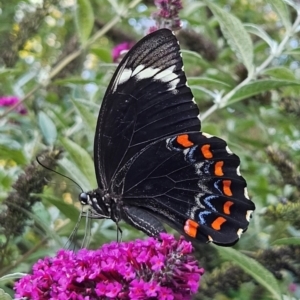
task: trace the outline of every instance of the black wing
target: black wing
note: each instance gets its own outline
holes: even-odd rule
[[[219,138],[211,136],[201,132],[189,132],[156,141],[144,149],[129,162],[125,178],[121,171],[116,181],[117,185],[124,185],[123,197],[125,220],[150,235],[157,235],[163,228],[159,220],[165,222],[180,232],[199,241],[206,242],[213,242],[220,245],[231,245],[235,243],[243,232],[247,229],[251,215],[255,207],[254,203],[249,199],[246,187],[246,182],[239,172],[240,159],[229,150],[225,141]]]
[[[193,100],[193,95],[187,85],[178,41],[171,31],[167,29],[162,29],[148,35],[138,42],[125,56],[115,72],[106,92],[98,118],[94,144],[94,153],[95,167],[98,184],[101,189],[109,188],[116,172],[122,168],[126,162],[142,149],[154,141],[164,137],[183,132],[200,130],[199,110]]]

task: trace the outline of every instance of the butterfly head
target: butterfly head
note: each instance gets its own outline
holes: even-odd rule
[[[79,200],[82,206],[89,206],[92,211],[93,217],[100,218],[98,219],[105,218],[109,218],[111,217],[111,213],[110,202],[109,200],[101,190],[97,189],[89,192],[83,192],[79,194]]]

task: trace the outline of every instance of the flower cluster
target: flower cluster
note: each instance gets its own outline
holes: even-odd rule
[[[15,96],[2,96],[4,97],[0,97],[0,107],[10,107],[20,102],[20,100]],[[21,104],[20,104],[16,107],[16,111],[20,114],[24,115],[27,114],[27,111],[25,107]]]
[[[37,262],[33,268],[33,274],[24,276],[15,286],[17,297],[27,297],[32,300],[39,299],[82,299],[86,300],[99,299],[159,299],[172,300],[189,299],[197,292],[201,276],[204,272],[204,268],[199,268],[198,262],[191,256],[192,246],[182,238],[178,241],[170,235],[162,233],[159,241],[153,238],[149,238],[145,241],[137,240],[133,242],[121,243],[114,242],[103,246],[98,250],[91,251],[84,248],[76,253],[61,249],[54,258],[46,258]]]
[[[158,9],[158,11],[153,14],[153,18],[156,20],[157,28],[167,28],[174,31],[180,29],[181,27],[181,22],[179,16],[179,11],[183,8],[182,5],[181,0],[155,0],[154,2],[155,4]],[[154,31],[153,28],[149,31],[151,32]]]

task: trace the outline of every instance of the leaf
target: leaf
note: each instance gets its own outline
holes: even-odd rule
[[[265,268],[260,263],[253,259],[247,256],[232,248],[223,248],[214,246],[219,253],[221,257],[228,261],[235,263],[254,279],[264,287],[273,295],[274,299],[282,300],[280,289],[278,284],[275,278],[272,273]]]
[[[40,111],[38,114],[38,123],[44,138],[47,145],[53,145],[56,140],[57,136],[57,132],[56,127],[54,123],[50,118],[49,116],[44,113],[45,112]]]
[[[187,18],[190,15],[196,12],[200,12],[198,11],[204,7],[204,4],[200,2],[190,2],[189,5],[184,5],[182,13],[183,18]]]
[[[248,84],[240,88],[229,100],[226,104],[227,105],[228,105],[241,100],[261,93],[267,91],[281,87],[286,86],[299,86],[300,82],[296,81],[282,80],[273,79],[269,79],[267,80],[261,80],[254,82]]]
[[[266,74],[275,78],[285,80],[296,80],[294,73],[291,70],[291,69],[281,66],[277,66],[279,67],[268,68],[270,69],[265,69],[263,72],[263,74]]]
[[[27,163],[27,160],[24,154],[23,149],[14,149],[5,145],[0,145],[0,155],[1,159],[10,159],[14,161],[18,164],[23,165]]]
[[[67,85],[65,86],[72,85],[77,85],[81,84],[82,85],[91,83],[95,83],[94,82],[93,80],[87,80],[83,79],[80,77],[79,76],[77,77],[73,76],[75,77],[69,77],[61,79],[58,79],[53,82],[53,84],[60,85]]]
[[[9,279],[9,281],[17,279],[22,278],[22,277],[27,275],[27,273],[21,273],[17,272],[15,273],[14,273],[2,276],[1,278],[0,276],[0,282],[8,281]],[[0,291],[4,291],[2,290],[0,289]]]
[[[59,245],[59,247],[61,247],[63,246],[61,240],[61,239],[57,233],[47,224],[45,224],[45,219],[42,218],[34,213],[27,210],[21,207],[18,207],[18,209],[22,211],[24,213],[29,216],[29,218],[33,220],[44,230],[46,234],[54,240],[56,241],[57,245]]]
[[[206,77],[188,77],[188,83],[190,86],[193,85],[203,85],[208,87],[212,87],[213,89],[220,88],[227,89],[231,87],[230,85],[225,82],[217,80],[212,78]]]
[[[98,56],[101,60],[102,61],[107,63],[111,63],[112,61],[112,56],[109,50],[104,48],[93,48],[92,47],[91,52]]]
[[[285,30],[290,30],[291,28],[291,26],[290,15],[286,5],[283,0],[267,0],[267,2],[271,4],[275,10],[282,22],[284,27],[287,29]]]
[[[292,7],[297,11],[298,11],[299,5],[297,2],[299,1],[297,0],[283,0],[284,2]]]
[[[60,140],[64,147],[71,157],[73,161],[85,176],[87,179],[91,187],[96,187],[97,185],[94,168],[94,163],[87,151],[72,141],[67,138],[61,138]]]
[[[33,194],[36,196],[41,198],[45,200],[49,203],[53,205],[58,208],[58,210],[68,218],[75,223],[77,222],[79,213],[78,209],[73,205],[66,203],[63,200],[56,197],[52,195],[40,194]]]
[[[285,54],[294,56],[299,57],[300,53],[300,48],[296,48],[282,52]]]
[[[181,50],[181,54],[182,52],[184,62],[191,60],[195,63],[195,59],[197,61],[197,65],[204,68],[208,68],[212,66],[205,60],[202,57],[199,53],[193,51],[182,49]]]
[[[71,100],[75,107],[78,113],[81,117],[89,133],[94,137],[94,133],[96,128],[96,117],[87,106],[87,105],[82,103],[76,99],[71,99]]]
[[[300,237],[291,237],[289,238],[285,238],[279,239],[273,242],[272,245],[300,245]]]
[[[277,42],[270,37],[267,33],[262,27],[255,24],[244,24],[244,28],[249,32],[253,34],[254,34],[262,39],[268,44],[271,49],[275,49],[276,45],[277,47]]]
[[[84,45],[87,41],[91,34],[94,24],[94,16],[93,9],[89,0],[77,0],[77,4],[75,14],[75,20],[81,43],[82,44]]]
[[[39,219],[43,221],[44,226],[48,228],[51,224],[51,217],[48,210],[45,207],[44,202],[43,204],[40,200],[33,205],[31,212],[34,214],[32,215],[38,216]],[[30,193],[30,196],[35,196],[38,194],[32,193]]]
[[[68,159],[64,157],[58,162],[61,167],[65,169],[74,181],[85,191],[93,189],[96,186],[93,186],[82,172],[77,166],[75,163]]]
[[[252,73],[253,69],[253,45],[250,37],[240,20],[211,2],[206,0],[207,4],[212,11],[214,15],[217,19],[221,27],[221,29],[229,45],[246,67],[249,73]]]
[[[17,74],[22,73],[21,69],[15,68],[16,69],[6,68],[0,68],[0,78],[4,78],[4,79],[11,75],[13,75]]]
[[[11,300],[12,299],[10,295],[6,293],[5,292],[4,290],[0,289],[0,300]],[[1,281],[1,277],[0,279]]]

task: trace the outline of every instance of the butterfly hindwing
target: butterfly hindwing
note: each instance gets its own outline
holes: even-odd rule
[[[245,180],[239,173],[240,159],[229,150],[224,140],[199,132],[189,132],[162,139],[153,143],[146,148],[131,162],[125,178],[123,196],[124,206],[139,206],[188,236],[203,241],[213,241],[218,244],[231,244],[237,241],[242,232],[247,229],[250,216],[255,207],[248,197]]]
[[[104,98],[98,119],[95,140],[94,152],[95,166],[99,186],[104,188],[110,186],[114,174],[135,154],[150,143],[160,138],[189,130],[200,131],[200,122],[198,118],[199,111],[197,106],[193,101],[193,96],[186,84],[186,77],[183,71],[183,64],[177,39],[170,30],[162,29],[147,36],[138,42],[125,56],[115,72]]]

